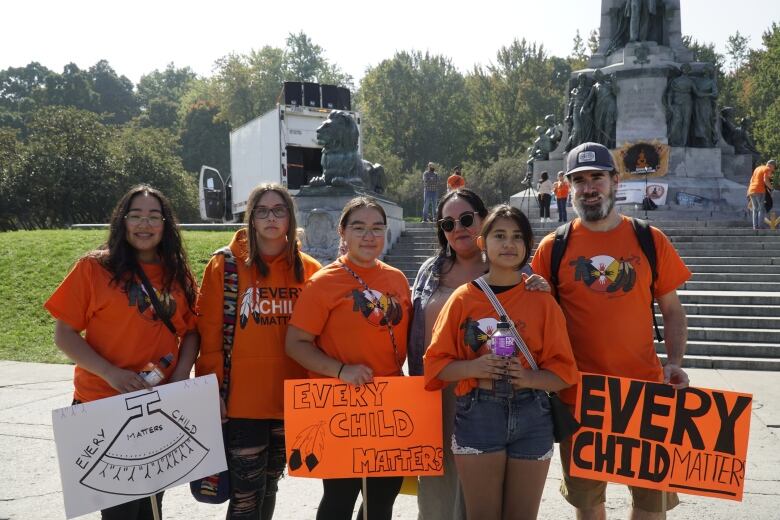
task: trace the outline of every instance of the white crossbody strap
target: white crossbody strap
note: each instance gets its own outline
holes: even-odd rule
[[[491,288],[483,276],[476,279],[475,281],[482,290],[494,308],[500,319],[504,319],[509,323],[510,329],[516,341],[516,348],[521,351],[524,356],[533,370],[538,370],[538,367],[529,350],[526,344],[515,328],[514,324]]]

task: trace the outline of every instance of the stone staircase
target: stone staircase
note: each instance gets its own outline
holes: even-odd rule
[[[685,365],[689,367],[706,368],[766,370],[780,370],[780,231],[755,231],[746,226],[746,220],[713,219],[687,220],[664,218],[651,222],[667,234],[692,272],[692,278],[679,289],[678,293],[688,315],[688,343]],[[421,263],[438,249],[433,224],[407,223],[406,231],[383,260],[404,271],[411,284]],[[534,222],[534,232],[538,240],[557,226],[556,222],[544,225]],[[663,346],[657,344],[657,350],[663,359]],[[662,319],[656,306],[656,312],[662,327]]]

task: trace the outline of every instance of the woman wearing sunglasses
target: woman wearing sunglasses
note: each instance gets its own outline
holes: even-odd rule
[[[374,199],[359,197],[350,201],[343,210],[338,227],[344,252],[340,258],[314,275],[301,295],[293,313],[286,340],[287,353],[307,369],[311,377],[334,377],[353,385],[359,385],[372,381],[373,377],[400,376],[406,355],[408,325],[411,309],[408,281],[402,272],[378,260],[384,248],[388,224],[384,210]],[[324,493],[317,512],[317,520],[350,520],[362,483],[360,478],[323,479]],[[391,520],[394,500],[401,489],[402,477],[368,477],[367,489],[371,520]],[[363,519],[362,507],[357,518]]]
[[[292,198],[283,186],[273,184],[264,184],[254,188],[247,200],[246,227],[236,232],[229,246],[216,252],[205,269],[198,302],[200,314],[198,326],[202,340],[200,354],[196,364],[196,375],[215,373],[221,385],[225,378],[223,316],[226,258],[233,260],[228,268],[237,274],[236,314],[228,379],[227,406],[222,400],[231,487],[227,518],[250,518],[270,520],[274,512],[277,483],[285,468],[283,405],[284,379],[305,378],[305,371],[285,354],[284,343],[288,321],[304,284],[321,266],[316,260],[299,251],[295,214]]]
[[[408,359],[410,375],[423,375],[423,355],[431,340],[432,329],[440,311],[449,297],[456,288],[481,276],[486,272],[487,266],[476,241],[484,219],[488,212],[481,198],[470,189],[463,188],[449,193],[440,200],[437,210],[437,236],[440,249],[436,255],[426,260],[420,268],[412,288],[412,295],[414,311],[409,340],[409,355]],[[444,475],[440,477],[421,477],[419,481],[418,498],[419,518],[423,520],[440,519],[465,519],[465,508],[450,443],[455,415],[455,396],[451,385],[444,388],[442,392],[444,448]],[[526,289],[549,291],[549,286],[543,278],[533,275],[526,280]],[[530,269],[526,267],[524,272],[530,273]]]

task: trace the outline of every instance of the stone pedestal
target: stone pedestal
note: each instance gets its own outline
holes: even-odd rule
[[[666,113],[663,104],[663,96],[667,86],[667,75],[665,71],[657,69],[648,71],[621,72],[616,74],[618,90],[617,100],[618,114],[616,129],[616,139],[618,148],[627,142],[650,141],[656,140],[662,143],[667,143],[667,132]]]
[[[304,186],[294,197],[296,205],[296,217],[298,224],[304,231],[302,239],[303,251],[312,256],[325,265],[337,259],[340,240],[338,232],[338,222],[342,211],[347,202],[356,196],[367,196],[376,199],[385,210],[388,226],[383,255],[387,253],[405,229],[402,207],[393,201],[381,197],[374,193],[362,191],[350,185],[337,187],[331,186],[314,187]]]
[[[723,178],[721,167],[721,148],[688,148],[672,147],[670,152],[669,171],[668,176],[696,178]]]
[[[539,180],[541,172],[546,171],[548,172],[549,178],[552,182],[556,182],[558,171],[565,171],[565,163],[564,159],[551,159],[549,160],[535,160],[534,165],[533,186],[536,187],[536,184]]]

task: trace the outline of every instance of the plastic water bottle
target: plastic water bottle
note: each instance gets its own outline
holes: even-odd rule
[[[495,355],[505,357],[510,357],[514,355],[515,351],[515,340],[510,328],[509,322],[504,319],[498,322],[496,333],[495,331],[491,338],[491,350]]]
[[[173,360],[173,353],[169,353],[160,359],[157,364],[152,364],[151,362],[139,373],[145,381],[151,386],[155,386],[164,380],[165,376],[163,370],[167,369],[171,364]]]

